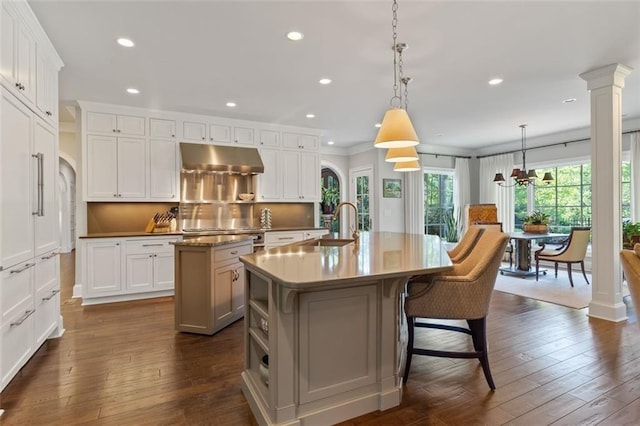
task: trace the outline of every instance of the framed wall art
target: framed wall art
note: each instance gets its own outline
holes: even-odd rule
[[[402,194],[401,179],[383,179],[383,198],[401,198]]]

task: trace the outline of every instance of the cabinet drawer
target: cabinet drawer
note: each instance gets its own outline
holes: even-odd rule
[[[1,272],[0,297],[1,301],[2,317],[0,323],[5,324],[18,314],[20,310],[24,309],[24,306],[33,307],[33,278],[35,262],[31,261],[19,264],[11,268]]]
[[[0,391],[10,381],[19,370],[28,360],[34,351],[34,315],[35,311],[32,306],[26,304],[20,306],[20,310],[12,317],[5,322],[0,329],[1,336],[0,341],[2,345],[1,363],[0,368],[1,375],[0,386]]]
[[[146,239],[126,240],[125,245],[126,254],[151,253],[155,253],[173,251],[175,247],[169,243],[178,241],[179,237],[171,238],[157,238],[151,237]]]
[[[35,320],[35,328],[36,348],[49,337],[56,327],[59,314],[60,298],[60,289],[57,280],[51,282],[45,287],[43,287],[36,292],[34,322]]]
[[[216,263],[236,258],[240,256],[252,253],[252,245],[243,245],[241,246],[227,247],[216,249],[214,253],[214,263]]]
[[[274,245],[278,245],[291,243],[301,241],[303,240],[304,234],[303,232],[278,232],[274,233],[268,232],[265,235],[265,244]]]

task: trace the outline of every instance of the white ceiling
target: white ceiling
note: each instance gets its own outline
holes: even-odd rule
[[[82,1],[32,0],[28,1],[65,63],[60,75],[60,97],[62,101],[83,100],[228,117],[324,129],[324,141],[333,140],[339,148],[372,141],[392,95],[393,71],[391,1]],[[409,111],[423,147],[438,145],[466,150],[520,139],[520,123],[528,123],[528,138],[589,126],[589,95],[579,73],[617,62],[633,68],[623,91],[623,121],[640,117],[640,2],[586,1],[515,2],[495,1],[398,1],[398,41],[410,44],[404,55],[405,75],[414,78],[409,87]],[[304,40],[295,43],[285,39],[285,33],[294,28],[304,33]],[[125,50],[114,42],[123,35],[135,41],[136,47]],[[505,82],[492,88],[486,82],[499,75]],[[317,84],[321,76],[334,79],[328,87]],[[129,96],[126,87],[137,87],[142,93]],[[231,99],[239,105],[232,110],[224,105]],[[566,98],[576,98],[576,103],[561,103]],[[305,118],[306,113],[315,113],[316,119]]]

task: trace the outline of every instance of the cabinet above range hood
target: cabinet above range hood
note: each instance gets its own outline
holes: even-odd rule
[[[180,147],[182,159],[182,171],[216,172],[231,173],[256,174],[264,172],[264,166],[258,151],[256,148],[200,144],[181,142]]]

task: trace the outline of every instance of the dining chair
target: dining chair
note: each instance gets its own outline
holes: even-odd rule
[[[636,243],[634,246],[634,250],[629,250],[625,249],[620,252],[620,257],[622,266],[633,304],[637,312],[640,311],[640,243]]]
[[[475,222],[473,225],[481,227],[487,230],[494,231],[503,232],[502,222]],[[513,258],[514,248],[510,239],[507,246],[505,249],[505,253],[508,253],[509,265],[510,269],[513,265]]]
[[[458,243],[452,250],[448,251],[448,254],[453,264],[454,263],[458,263],[465,259],[469,255],[481,236],[485,229],[479,226],[471,225],[467,230]]]
[[[405,369],[402,382],[407,381],[411,365],[412,355],[421,355],[454,358],[478,358],[489,386],[494,391],[495,385],[490,372],[487,349],[486,334],[486,319],[495,282],[503,254],[509,238],[507,234],[499,232],[484,232],[471,252],[462,262],[453,265],[453,270],[443,275],[436,275],[424,282],[413,282],[409,288],[404,307],[407,320],[408,338]],[[474,351],[449,351],[414,347],[416,327],[459,332],[471,335]],[[468,328],[459,326],[428,321],[424,319],[447,320],[466,320]]]
[[[557,279],[558,271],[558,263],[566,263],[569,281],[572,287],[574,286],[572,279],[572,264],[576,263],[580,264],[585,281],[589,284],[584,265],[584,260],[589,242],[590,232],[590,227],[572,227],[569,237],[563,243],[560,247],[552,249],[546,249],[544,243],[540,243],[541,248],[535,252],[536,281],[538,281],[539,273],[539,261],[547,261],[554,262],[555,276]]]

